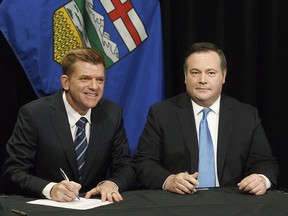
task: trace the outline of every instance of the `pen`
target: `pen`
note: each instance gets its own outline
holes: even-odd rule
[[[69,178],[68,177],[62,168],[60,168],[60,170],[61,174],[66,181],[69,181]],[[77,196],[76,196],[79,201],[80,199],[80,198],[78,194]]]
[[[29,216],[29,214],[25,212],[19,210],[13,209],[11,209],[11,212],[15,213],[22,216]]]

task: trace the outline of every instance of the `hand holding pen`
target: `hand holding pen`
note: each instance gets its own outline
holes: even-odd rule
[[[62,169],[60,169],[61,175],[63,176],[64,180],[60,182],[55,184],[52,188],[50,192],[51,199],[56,201],[63,202],[70,202],[75,200],[76,199],[80,199],[78,195],[81,187],[81,185],[73,181],[69,181],[69,179],[68,177]]]
[[[65,172],[64,172],[62,168],[60,168],[60,171],[64,179],[65,180],[69,182],[70,182],[69,178],[68,177]],[[80,199],[79,195],[76,195],[77,199],[80,200]]]

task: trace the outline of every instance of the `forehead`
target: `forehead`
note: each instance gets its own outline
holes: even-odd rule
[[[104,65],[100,63],[98,64],[89,63],[89,62],[78,61],[74,63],[73,72],[73,74],[77,74],[80,75],[85,74],[87,75],[92,74],[103,75],[105,74],[105,70]]]
[[[189,67],[200,66],[204,66],[209,67],[213,66],[214,67],[220,67],[221,61],[221,60],[218,54],[214,51],[209,51],[205,52],[199,52],[193,53],[187,58],[187,62]]]

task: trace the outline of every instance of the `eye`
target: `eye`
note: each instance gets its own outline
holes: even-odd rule
[[[208,71],[207,74],[208,76],[213,77],[216,75],[216,71]]]
[[[104,83],[105,79],[103,78],[99,78],[98,77],[97,82],[100,84]]]
[[[78,79],[82,82],[87,82],[91,79],[88,77],[81,77]]]
[[[193,70],[189,72],[192,77],[198,77],[200,73],[200,71],[194,70]]]

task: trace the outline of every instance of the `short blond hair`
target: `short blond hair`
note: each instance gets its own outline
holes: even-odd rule
[[[67,53],[64,56],[62,60],[62,71],[63,75],[69,75],[73,72],[75,63],[78,61],[87,62],[95,65],[102,64],[106,69],[105,61],[103,57],[99,52],[92,48],[84,47],[79,47],[81,48],[76,48],[71,50]]]

